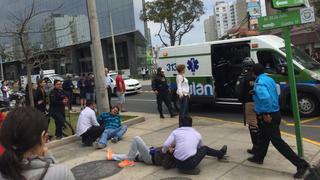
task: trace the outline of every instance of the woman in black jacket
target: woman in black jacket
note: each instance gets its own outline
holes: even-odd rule
[[[45,91],[46,81],[42,79],[40,79],[37,84],[37,88],[34,94],[34,103],[36,108],[40,111],[44,113],[46,112],[47,98],[46,92]]]

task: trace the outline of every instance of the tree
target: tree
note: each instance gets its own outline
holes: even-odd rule
[[[4,31],[0,33],[0,37],[10,38],[14,41],[18,42],[20,50],[13,53],[11,52],[5,52],[5,49],[2,45],[0,48],[0,54],[3,58],[7,58],[14,59],[20,61],[26,65],[27,75],[28,88],[30,105],[34,108],[34,102],[32,86],[31,75],[32,69],[41,66],[46,58],[47,57],[59,53],[63,53],[59,50],[44,51],[42,48],[35,47],[29,40],[29,35],[36,33],[44,33],[44,31],[32,29],[31,22],[38,16],[53,12],[57,10],[63,6],[61,5],[56,8],[48,10],[41,11],[37,10],[35,2],[37,0],[32,0],[31,8],[26,8],[19,14],[10,13],[11,18],[10,16],[9,20],[11,24],[9,29],[7,23],[4,27]],[[22,53],[22,58],[16,55]],[[64,29],[68,27],[64,27]]]
[[[156,1],[146,2],[144,6],[144,9],[140,17],[143,21],[151,21],[155,23],[160,23],[160,28],[157,35],[165,47],[169,44],[165,42],[163,37],[168,37],[170,41],[170,45],[173,46],[178,42],[179,46],[181,43],[182,37],[193,29],[194,25],[192,24],[196,21],[199,21],[202,14],[204,14],[204,6],[202,0],[154,0]],[[161,33],[163,29],[168,36],[163,36]]]

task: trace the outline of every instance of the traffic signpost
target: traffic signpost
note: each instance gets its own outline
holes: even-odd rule
[[[312,6],[307,8],[303,8],[298,10],[288,11],[284,9],[282,13],[280,13],[273,15],[264,17],[260,17],[258,20],[259,30],[264,31],[269,30],[277,28],[283,28],[283,30],[285,41],[285,46],[287,62],[291,98],[293,114],[295,122],[295,129],[298,155],[302,157],[303,155],[303,148],[301,132],[300,118],[297,93],[293,62],[292,58],[292,54],[290,34],[290,26],[303,24],[313,22],[315,21],[314,9]],[[306,3],[302,0],[273,0],[272,2],[274,7],[280,8],[288,8],[292,7],[301,6]]]
[[[272,7],[276,9],[286,8],[295,7],[304,6],[308,3],[304,0],[272,0]]]

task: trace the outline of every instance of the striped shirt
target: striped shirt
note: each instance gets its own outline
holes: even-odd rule
[[[104,112],[98,117],[98,121],[100,122],[104,122],[105,125],[104,126],[105,129],[115,129],[120,127],[121,126],[121,122],[120,115],[116,114],[118,115],[111,115],[110,113]]]

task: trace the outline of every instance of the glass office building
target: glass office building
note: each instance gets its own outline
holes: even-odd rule
[[[92,72],[92,61],[90,47],[90,33],[87,9],[86,6],[86,0],[35,0],[35,12],[44,12],[33,18],[28,27],[28,35],[26,37],[34,49],[44,51],[59,50],[62,55],[47,57],[46,64],[42,65],[41,69],[55,69],[59,74],[68,73],[80,74],[83,73]],[[130,69],[130,74],[137,74],[138,68],[145,63],[146,53],[146,23],[140,20],[140,14],[143,9],[144,0],[96,0],[97,12],[99,23],[103,54],[105,66],[110,69],[114,69],[114,58],[111,37],[110,18],[112,18],[114,34],[115,36],[118,65],[119,69]],[[0,13],[0,23],[2,27],[14,28],[11,21],[16,17],[22,16],[31,8],[32,0],[1,0],[0,6],[4,7]],[[1,38],[1,43],[14,51],[15,58],[6,61],[5,66],[5,76],[11,76],[16,74],[7,75],[6,71],[12,72],[12,64],[18,59],[23,58],[19,44],[15,38]],[[22,64],[20,69],[15,67],[17,71],[22,72],[18,75],[23,75],[25,69]],[[7,77],[7,79],[12,79],[12,77]]]

